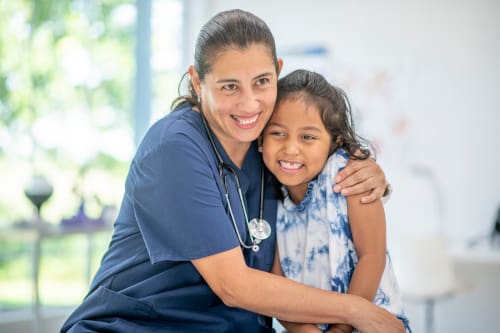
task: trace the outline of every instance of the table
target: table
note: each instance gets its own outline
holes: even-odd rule
[[[455,263],[466,263],[487,264],[500,265],[500,248],[488,238],[486,237],[482,239],[473,243],[472,245],[463,243],[452,244],[450,248],[450,254],[453,259]]]
[[[38,332],[39,325],[41,318],[41,305],[39,292],[40,288],[39,282],[40,264],[42,256],[42,242],[47,239],[52,238],[62,238],[71,235],[81,234],[87,236],[86,253],[86,274],[87,284],[90,285],[92,270],[91,260],[93,253],[93,236],[99,233],[107,232],[111,232],[112,228],[111,224],[83,224],[76,226],[63,226],[46,223],[35,223],[31,225],[0,227],[0,239],[16,239],[31,242],[32,248],[32,274],[31,278],[32,282],[33,298],[32,302],[34,319],[33,324],[33,332]]]

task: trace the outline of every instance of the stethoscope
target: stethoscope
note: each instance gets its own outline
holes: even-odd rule
[[[261,177],[260,200],[259,217],[249,221],[245,202],[240,185],[239,177],[232,167],[228,163],[224,162],[217,148],[203,113],[200,111],[203,124],[212,147],[218,160],[218,171],[222,181],[225,193],[225,197],[230,217],[232,223],[238,239],[241,246],[246,249],[251,249],[255,252],[259,251],[259,245],[263,239],[264,240],[270,237],[271,233],[271,225],[263,218],[264,194],[264,170],[262,167]],[[229,197],[229,192],[226,180],[226,177],[230,174],[232,175],[236,183],[238,195],[249,234],[251,242],[251,245],[246,244],[243,240],[239,231],[234,215],[231,203]],[[225,168],[230,173],[223,173]]]

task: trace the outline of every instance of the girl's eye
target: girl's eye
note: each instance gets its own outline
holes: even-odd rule
[[[278,137],[282,137],[286,135],[282,132],[276,131],[272,131],[268,133],[270,134],[269,135]]]
[[[307,141],[315,140],[316,138],[314,136],[310,135],[303,135],[303,139]]]

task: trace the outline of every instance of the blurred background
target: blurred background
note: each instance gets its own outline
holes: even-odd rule
[[[127,169],[138,142],[151,123],[168,113],[171,101],[177,96],[177,83],[191,62],[196,36],[203,23],[218,11],[233,8],[249,10],[265,20],[275,35],[279,55],[284,61],[283,74],[300,67],[318,71],[346,91],[350,98],[358,131],[377,147],[377,157],[395,191],[385,205],[388,228],[388,244],[405,299],[406,310],[415,332],[446,332],[495,331],[500,325],[500,175],[500,114],[497,100],[500,95],[500,2],[493,0],[350,1],[292,0],[132,0],[0,0],[0,332],[56,332],[73,307],[81,301],[110,239],[114,215],[120,203]]]

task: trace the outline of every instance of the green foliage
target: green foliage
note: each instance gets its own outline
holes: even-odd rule
[[[95,169],[103,170],[112,182],[117,178],[123,179],[133,147],[130,119],[130,106],[132,102],[132,79],[134,72],[134,48],[135,7],[132,1],[118,0],[85,1],[81,0],[26,0],[16,1],[0,0],[0,180],[5,190],[0,196],[0,222],[29,217],[30,208],[22,194],[22,189],[32,173],[42,173],[53,179],[57,177],[60,184],[55,184],[55,195],[47,205],[49,217],[60,218],[74,209],[79,199],[68,200],[72,195],[72,184],[86,178],[85,174]],[[114,205],[122,194],[118,189],[114,198],[105,195]],[[104,196],[99,193],[91,193],[90,196]],[[123,146],[112,146],[114,142]]]
[[[114,107],[121,114],[125,113],[130,102],[130,94],[124,93],[130,91],[133,65],[133,21],[117,24],[113,18],[114,11],[119,11],[120,6],[125,6],[131,1],[101,1],[97,2],[77,1],[43,0],[15,2],[0,0],[0,57],[2,61],[0,67],[0,98],[2,107],[1,120],[8,128],[26,128],[42,115],[51,112],[67,112],[81,106],[92,112],[104,105]],[[121,121],[128,119],[122,116]]]
[[[87,240],[85,235],[72,235],[63,238],[45,239],[42,248],[43,255],[40,264],[40,296],[43,306],[57,305],[55,306],[78,304],[88,291],[88,278],[86,270]],[[31,306],[32,298],[31,263],[31,249],[28,242],[20,240],[13,240],[2,243],[2,253],[0,257],[0,309],[8,309],[25,308]],[[95,274],[101,258],[102,254],[109,244],[109,233],[94,235],[92,244],[93,254],[91,258],[91,276]]]
[[[22,191],[33,174],[40,173],[53,183],[54,193],[42,208],[42,218],[52,224],[75,214],[84,199],[86,215],[96,218],[101,213],[103,206],[118,205],[122,196],[126,172],[134,149],[130,111],[133,96],[135,7],[133,0],[0,0],[0,228],[8,224],[31,219],[33,208]],[[85,238],[82,234],[58,239],[44,240],[40,279],[42,304],[47,305],[74,305],[80,302],[88,288],[84,270]],[[181,6],[179,1],[158,0],[154,2],[162,18],[161,31],[152,39],[163,61],[153,74],[153,94],[158,112],[152,118],[158,118],[167,112],[170,101],[176,96],[178,77],[175,59],[180,58],[174,39],[181,35],[178,30],[173,33],[167,29],[180,29]],[[31,304],[31,275],[30,243],[25,241],[0,239],[0,308],[26,307]],[[92,270],[96,269],[103,253],[109,244],[110,234],[96,236]]]

